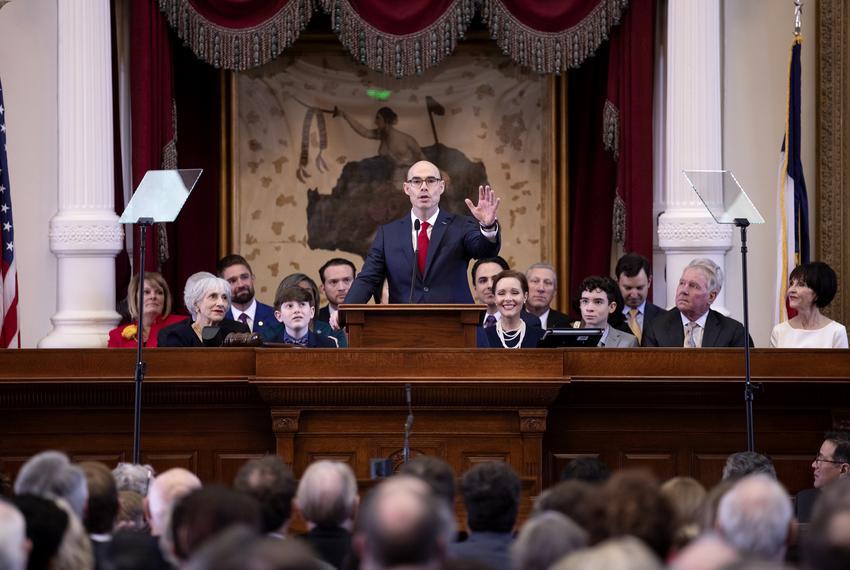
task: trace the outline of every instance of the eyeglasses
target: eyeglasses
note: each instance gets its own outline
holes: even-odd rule
[[[443,179],[434,177],[428,177],[424,179],[416,177],[406,181],[410,185],[417,189],[421,188],[424,182],[429,188],[435,187]]]
[[[824,463],[837,464],[841,464],[848,463],[845,461],[840,461],[828,459],[819,455],[814,459],[814,463]]]

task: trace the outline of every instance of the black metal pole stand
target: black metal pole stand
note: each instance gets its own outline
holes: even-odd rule
[[[747,243],[746,230],[750,222],[744,218],[735,218],[735,225],[740,228],[741,237],[742,270],[743,292],[743,313],[745,340],[745,389],[744,394],[746,415],[747,451],[755,451],[753,405],[754,391],[751,379],[751,367],[749,322],[748,311],[748,289],[747,266]]]
[[[137,326],[137,360],[135,370],[134,424],[133,439],[133,463],[140,464],[140,430],[142,395],[142,386],[145,374],[145,364],[143,360],[143,323],[144,301],[144,284],[146,244],[146,229],[153,224],[153,218],[140,218],[137,223],[140,230],[140,247],[139,276],[137,306],[138,317]]]

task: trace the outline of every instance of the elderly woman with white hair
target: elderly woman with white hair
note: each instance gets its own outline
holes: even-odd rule
[[[230,306],[231,289],[229,284],[221,278],[211,276],[201,277],[187,284],[184,290],[184,302],[191,315],[191,320],[163,329],[160,333],[158,344],[163,347],[188,347],[221,346],[227,335],[234,332],[247,334],[251,331],[245,323],[224,319]]]

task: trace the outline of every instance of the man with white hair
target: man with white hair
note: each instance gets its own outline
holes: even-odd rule
[[[85,474],[81,468],[73,464],[64,453],[57,451],[45,451],[32,457],[24,464],[19,472],[15,481],[14,490],[16,495],[31,494],[50,499],[60,498],[65,500],[79,519],[83,521],[88,495],[88,491]]]
[[[307,523],[308,532],[301,537],[313,547],[322,559],[340,569],[351,550],[351,529],[359,501],[355,476],[348,464],[332,461],[319,461],[310,465],[303,474],[299,483],[294,502]]]
[[[177,501],[195,490],[201,488],[202,484],[198,477],[186,469],[180,468],[174,468],[164,472],[155,478],[151,484],[144,502],[145,517],[149,524],[152,536],[160,536],[167,530],[172,510]]]
[[[774,561],[782,561],[792,528],[793,518],[790,497],[780,483],[761,473],[742,478],[721,500],[718,509],[716,529],[722,539],[745,556],[752,556]]]
[[[676,291],[676,307],[655,318],[643,332],[642,346],[657,347],[684,347],[689,348],[712,347],[743,347],[745,342],[744,328],[742,324],[711,309],[711,305],[715,300],[720,289],[717,266],[700,259],[693,261],[684,269]]]
[[[27,566],[29,547],[25,531],[25,520],[22,514],[12,505],[0,499],[0,568],[7,570],[24,570]]]

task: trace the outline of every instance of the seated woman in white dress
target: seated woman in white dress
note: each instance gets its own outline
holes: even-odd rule
[[[788,306],[797,312],[796,316],[775,326],[770,336],[770,346],[781,348],[848,348],[848,339],[846,329],[843,325],[821,314],[820,310],[828,305],[834,297],[837,290],[837,278],[833,268],[822,262],[814,262],[798,266],[792,272],[789,278],[789,287],[787,293]]]

